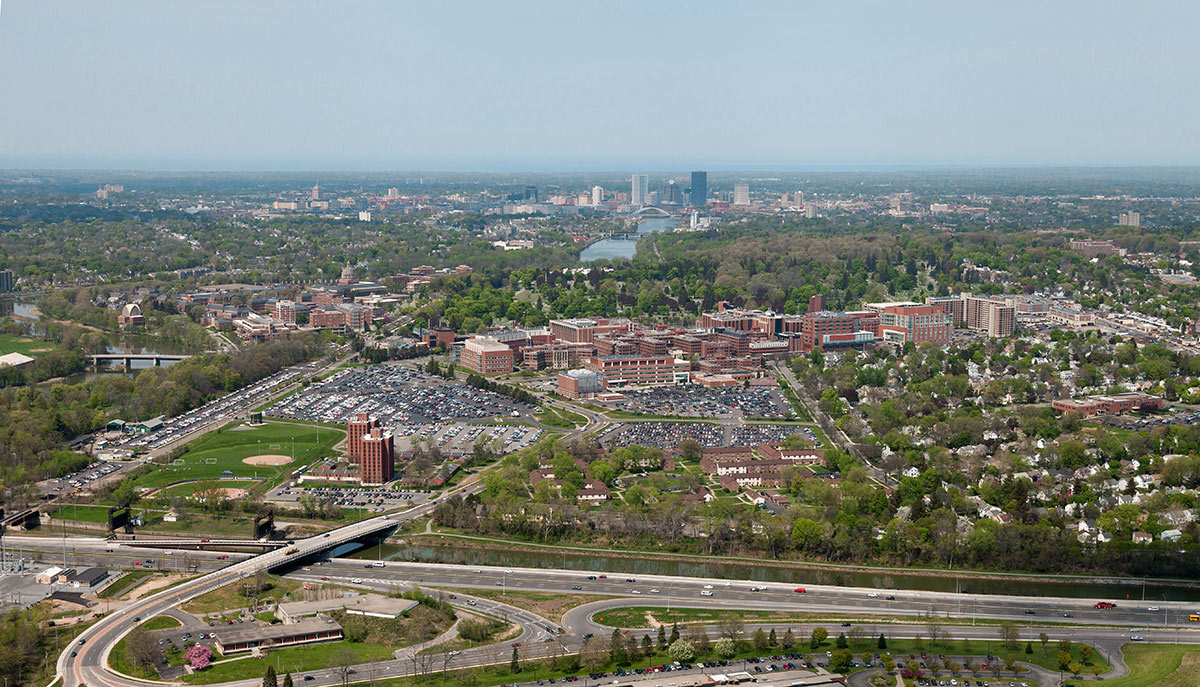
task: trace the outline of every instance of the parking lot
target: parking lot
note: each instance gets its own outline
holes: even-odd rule
[[[291,382],[301,371],[287,369],[176,417],[165,420],[161,428],[148,434],[130,434],[111,444],[109,448],[150,450],[162,447],[187,435],[214,421],[234,419],[245,407],[262,402],[276,389]]]
[[[270,416],[299,420],[343,424],[354,414],[367,413],[380,419],[383,424],[395,427],[439,423],[455,420],[475,420],[493,418],[532,421],[532,407],[500,395],[424,373],[403,365],[373,365],[342,370],[326,380],[272,406],[267,412]]]
[[[43,491],[47,493],[70,492],[88,486],[93,486],[109,479],[111,475],[120,471],[126,465],[119,463],[112,463],[103,461],[90,464],[86,469],[55,479],[46,480],[43,484]]]
[[[340,507],[365,509],[375,512],[380,512],[396,508],[423,504],[433,497],[428,490],[395,490],[383,488],[340,487],[310,487],[285,485],[268,492],[267,499],[274,502],[298,502],[302,496],[309,496],[324,502],[329,502]]]
[[[493,442],[498,452],[507,453],[527,447],[538,440],[543,435],[543,430],[519,425],[469,425],[433,423],[420,425],[400,425],[392,428],[397,438],[396,451],[407,452],[416,445],[425,450],[435,447],[444,455],[463,455],[471,453],[478,441]]]
[[[747,417],[781,419],[791,414],[791,409],[786,399],[778,389],[759,387],[727,387],[711,388],[695,385],[665,386],[622,391],[623,400],[608,404],[617,409],[645,414],[711,418],[728,418]]]
[[[792,434],[798,434],[815,445],[821,447],[821,442],[810,427],[799,425],[755,424],[747,425],[677,422],[633,422],[614,425],[600,435],[600,442],[608,447],[618,447],[636,445],[668,449],[673,448],[683,439],[695,439],[704,447],[739,446],[756,446],[764,442],[779,441]]]

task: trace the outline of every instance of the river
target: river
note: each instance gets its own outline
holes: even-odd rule
[[[607,238],[593,243],[580,252],[580,262],[589,262],[601,259],[625,258],[630,259],[634,257],[639,240]],[[672,229],[678,224],[678,219],[674,217],[654,217],[643,219],[638,223],[637,234],[649,234]]]
[[[1101,578],[1060,581],[998,577],[990,578],[941,574],[839,570],[780,565],[755,565],[751,563],[665,560],[661,559],[595,555],[524,548],[487,549],[458,545],[438,546],[385,544],[381,553],[377,545],[351,553],[338,553],[353,558],[450,563],[477,565],[567,569],[588,572],[669,575],[797,584],[815,584],[886,589],[1079,598],[1184,601],[1200,601],[1200,589],[1153,582],[1143,586],[1140,580]]]

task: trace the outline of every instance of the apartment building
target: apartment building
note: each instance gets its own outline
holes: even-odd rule
[[[979,296],[964,293],[962,296],[964,316],[964,323],[967,329],[986,332],[989,337],[1004,337],[1009,336],[1015,331],[1016,317],[1016,305],[1008,299],[1001,297]]]
[[[362,454],[360,461],[361,482],[364,486],[385,484],[394,478],[394,438],[392,434],[377,427],[361,438]]]
[[[953,326],[951,315],[945,313],[941,306],[910,303],[901,304],[876,304],[884,307],[879,311],[880,323],[880,336],[883,340],[898,344],[913,343],[919,345],[925,343],[948,344],[953,336]]]

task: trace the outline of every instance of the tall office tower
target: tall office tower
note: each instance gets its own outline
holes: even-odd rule
[[[708,203],[708,196],[707,171],[693,171],[691,174],[691,194],[690,201],[692,206],[697,207],[705,207]]]
[[[644,174],[633,174],[631,178],[631,193],[630,202],[634,205],[641,205],[645,203],[645,198],[648,188],[648,176]]]
[[[665,186],[662,195],[662,200],[664,204],[682,204],[683,200],[682,190],[674,180],[669,180]]]
[[[10,269],[0,270],[0,292],[7,292],[15,290],[15,277],[14,272]]]
[[[311,195],[311,200],[320,200],[320,188],[318,183],[312,188]]]
[[[648,191],[645,198],[645,204],[652,206],[658,206],[660,199],[660,193],[657,191]]]
[[[1135,227],[1140,227],[1141,221],[1140,213],[1132,210],[1130,211],[1120,213],[1118,225],[1122,226]]]
[[[539,192],[536,185],[527,185],[525,188],[525,199],[529,200],[535,203],[539,203]]]
[[[750,204],[749,195],[749,185],[745,183],[741,183],[734,186],[733,203],[734,205],[743,206],[747,206]]]
[[[600,186],[594,186],[592,190],[592,205],[598,206],[603,204],[604,194],[604,189]]]
[[[806,217],[810,219],[818,217],[817,212],[815,205],[805,205]]]
[[[818,294],[810,297],[808,305],[808,313],[827,311],[826,300],[826,296],[823,294]]]

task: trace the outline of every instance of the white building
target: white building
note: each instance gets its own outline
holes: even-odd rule
[[[750,205],[749,192],[749,185],[746,183],[741,183],[734,186],[733,204],[737,206],[746,206]]]
[[[599,206],[603,204],[604,196],[604,189],[600,186],[593,186],[591,197],[591,204],[594,206]]]
[[[631,180],[631,197],[630,201],[632,205],[636,206],[645,204],[646,195],[648,190],[648,176],[644,174],[633,174]]]

